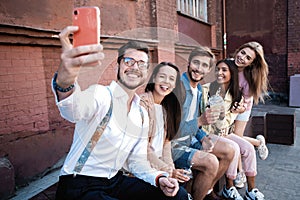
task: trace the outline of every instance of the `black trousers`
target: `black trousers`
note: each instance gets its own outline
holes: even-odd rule
[[[181,186],[179,190],[175,197],[168,197],[164,195],[162,191],[158,188],[137,178],[133,177],[124,176],[120,171],[116,176],[110,179],[78,175],[74,177],[73,175],[60,176],[57,190],[56,195],[56,200],[118,200],[116,199],[125,200],[139,200],[147,198],[147,199],[160,200],[166,199],[179,200],[187,200],[188,198],[186,190]]]

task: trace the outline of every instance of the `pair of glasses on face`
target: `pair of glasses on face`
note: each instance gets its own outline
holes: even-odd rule
[[[137,61],[134,59],[130,57],[123,57],[124,64],[129,67],[131,67],[136,63],[138,64],[136,65],[140,68],[138,69],[144,70],[148,68],[148,63],[144,61],[141,60]]]

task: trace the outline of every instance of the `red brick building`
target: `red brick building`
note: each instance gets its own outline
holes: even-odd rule
[[[228,49],[228,54],[233,53],[235,48],[247,41],[255,40],[261,43],[264,47],[266,59],[269,65],[269,78],[271,87],[269,91],[278,94],[286,100],[289,96],[289,86],[290,77],[296,74],[300,74],[300,26],[300,2],[298,1],[286,0],[288,1],[272,0],[263,1],[253,0],[242,2],[238,0],[226,0],[226,26]]]
[[[61,29],[72,23],[72,7],[96,5],[101,9],[101,39],[106,57],[101,67],[108,67],[100,80],[96,69],[84,69],[79,78],[79,83],[84,87],[97,82],[105,84],[116,78],[116,50],[129,39],[137,39],[148,43],[151,48],[151,60],[153,64],[166,60],[174,62],[180,67],[183,72],[186,68],[186,59],[191,49],[199,44],[211,47],[219,59],[228,55],[241,44],[250,40],[256,40],[262,43],[265,48],[267,60],[270,65],[270,81],[274,92],[283,93],[288,96],[289,76],[300,73],[299,58],[299,31],[300,27],[299,12],[299,4],[293,0],[284,1],[272,0],[264,1],[254,0],[241,3],[237,0],[122,0],[66,0],[62,1],[58,0],[12,0],[0,2],[0,104],[1,108],[0,121],[0,176],[6,184],[0,184],[0,199],[13,194],[15,186],[22,186],[52,170],[54,164],[58,162],[67,152],[72,139],[73,125],[63,120],[58,113],[50,86],[51,79],[59,63],[60,51],[60,43],[57,36]],[[227,34],[227,49],[224,50],[223,38],[224,30]]]

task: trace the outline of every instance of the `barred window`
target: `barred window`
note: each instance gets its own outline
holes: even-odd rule
[[[207,0],[177,0],[177,10],[182,13],[190,16],[194,18],[199,19],[202,21],[207,22]]]

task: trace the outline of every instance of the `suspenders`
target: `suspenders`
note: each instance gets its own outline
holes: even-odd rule
[[[75,177],[77,173],[80,173],[83,167],[91,153],[93,149],[97,143],[105,129],[110,119],[112,113],[113,103],[113,98],[110,90],[107,88],[109,91],[111,98],[110,106],[109,109],[106,114],[102,120],[98,125],[93,135],[84,149],[76,164],[74,168],[74,175]]]
[[[111,98],[110,106],[109,109],[106,114],[102,120],[98,125],[94,133],[86,146],[83,151],[76,164],[74,168],[74,175],[75,177],[77,173],[80,173],[83,167],[91,153],[93,149],[97,143],[104,131],[111,117],[113,105],[113,97],[111,92],[109,88],[107,86],[107,88],[109,91]],[[143,128],[144,118],[144,114],[140,105],[139,109],[142,120],[142,126]]]

